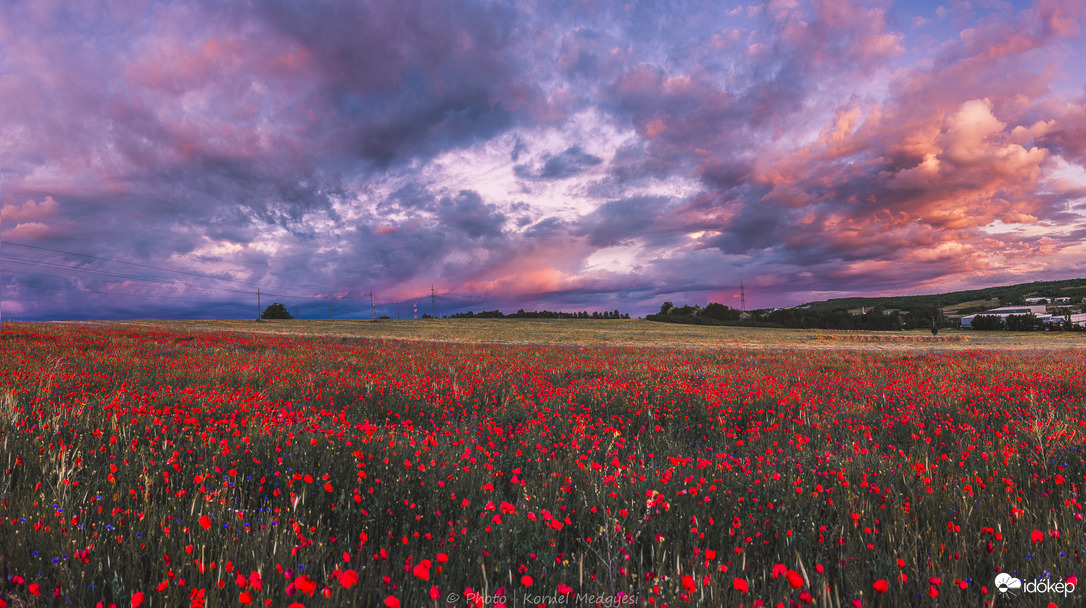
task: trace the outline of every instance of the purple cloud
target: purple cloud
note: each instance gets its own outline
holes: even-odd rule
[[[1083,275],[1086,167],[1080,6],[1051,0],[931,9],[901,2],[686,3],[670,11],[652,2],[549,4],[465,2],[125,2],[88,6],[50,1],[0,4],[0,142],[3,313],[8,317],[250,316],[255,288],[327,314],[368,316],[370,289],[389,307],[428,293],[432,283],[452,307],[607,308],[645,314],[663,301],[730,301],[742,276],[753,306],[791,305],[813,297],[924,291]]]

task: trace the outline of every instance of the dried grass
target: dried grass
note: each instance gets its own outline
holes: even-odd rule
[[[87,324],[161,329],[171,331],[200,331],[323,337],[493,344],[520,344],[710,349],[735,348],[921,350],[1058,350],[1086,348],[1086,332],[969,332],[961,330],[944,330],[934,337],[926,330],[875,333],[865,332],[681,325],[653,322],[640,319],[617,320],[575,319],[414,319],[408,320],[273,320],[174,320],[59,322],[65,324]]]

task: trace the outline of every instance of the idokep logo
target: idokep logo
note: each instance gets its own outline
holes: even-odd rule
[[[1027,593],[1040,593],[1045,594],[1052,593],[1061,594],[1066,597],[1075,590],[1077,579],[1073,577],[1066,581],[1062,579],[1055,581],[1048,578],[1041,578],[1026,582],[1009,574],[1001,572],[995,578],[995,586],[1002,594],[1017,590]]]
[[[1000,572],[995,579],[995,585],[1001,593],[1006,593],[1011,590],[1022,588],[1022,581],[1006,573]]]

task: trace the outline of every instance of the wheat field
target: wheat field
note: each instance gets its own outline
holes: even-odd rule
[[[943,329],[933,341],[929,331],[871,332],[829,330],[699,326],[660,323],[639,319],[607,320],[585,319],[453,319],[395,320],[385,319],[374,322],[369,320],[158,320],[98,321],[92,324],[134,327],[151,327],[187,331],[228,331],[241,333],[444,342],[463,342],[489,344],[520,344],[689,348],[747,348],[921,350],[1006,349],[1017,350],[1086,349],[1086,332],[980,332]],[[89,322],[59,322],[81,324]]]

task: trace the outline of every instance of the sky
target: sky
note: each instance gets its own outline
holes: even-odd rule
[[[0,294],[3,319],[246,318],[275,301],[306,318],[369,318],[371,291],[378,314],[408,318],[416,314],[490,310],[618,310],[639,317],[664,303],[739,306],[742,281],[747,309],[790,306],[832,297],[919,294],[1033,281],[1086,277],[1086,81],[1083,2],[773,0],[750,3],[710,1],[287,1],[0,0]]]

